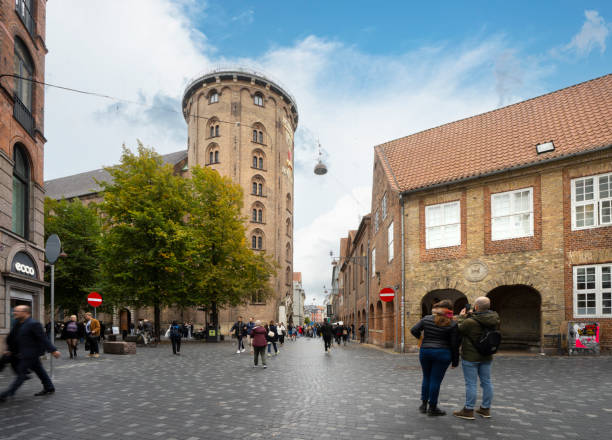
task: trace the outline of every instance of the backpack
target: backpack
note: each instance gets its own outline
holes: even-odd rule
[[[474,319],[480,326],[483,330],[482,335],[476,340],[471,339],[473,338],[468,337],[472,344],[478,352],[480,354],[484,356],[489,356],[497,353],[501,343],[502,337],[501,332],[493,328],[488,328],[478,321],[479,320]]]

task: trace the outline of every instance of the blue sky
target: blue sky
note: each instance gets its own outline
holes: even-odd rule
[[[62,0],[47,4],[47,82],[134,100],[141,104],[124,104],[47,88],[45,116],[45,179],[50,179],[111,165],[119,160],[122,143],[134,147],[137,138],[164,154],[186,148],[187,130],[179,109],[182,94],[189,79],[220,65],[235,64],[255,68],[280,81],[297,100],[300,118],[295,144],[295,216],[294,271],[302,271],[309,305],[313,297],[319,302],[324,285],[330,286],[330,250],[337,252],[340,238],[358,226],[359,220],[370,208],[373,146],[409,134],[576,84],[611,72],[612,1],[457,2],[265,1],[142,0],[93,2]],[[317,139],[322,143],[329,174],[315,178],[312,171],[317,155]]]

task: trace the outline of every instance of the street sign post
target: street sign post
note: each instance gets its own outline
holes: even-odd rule
[[[394,289],[388,287],[384,287],[386,288],[381,289],[379,295],[380,295],[380,299],[384,302],[389,302],[393,301],[395,294],[395,293]]]
[[[54,316],[55,312],[54,305],[54,266],[61,253],[61,242],[57,234],[53,234],[48,237],[45,246],[45,256],[51,267],[50,286],[50,339],[52,344],[55,344],[55,323]],[[50,358],[50,376],[53,377],[53,355]]]

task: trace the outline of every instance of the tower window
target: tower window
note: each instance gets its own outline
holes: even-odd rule
[[[219,151],[215,151],[215,163],[219,163]]]
[[[258,142],[262,144],[263,144],[263,133],[262,131],[258,131]]]
[[[215,91],[213,91],[209,96],[209,104],[217,103],[219,100],[219,96],[217,92]]]
[[[263,96],[260,94],[255,94],[254,99],[254,104],[258,106],[262,106],[263,108]]]
[[[257,193],[257,184],[258,183],[254,182],[252,184],[252,194],[256,195]]]
[[[220,136],[219,131],[219,125],[216,125],[215,128],[215,135],[216,137]]]
[[[257,130],[253,130],[253,142],[257,142],[258,137],[257,136]]]
[[[261,156],[259,159],[259,168],[262,169],[263,169],[263,159]]]
[[[257,221],[257,211],[258,210],[254,209],[252,211],[252,221],[255,222]]]

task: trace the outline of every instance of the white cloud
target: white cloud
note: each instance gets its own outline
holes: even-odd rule
[[[358,216],[369,212],[373,146],[424,129],[495,108],[501,100],[493,68],[505,54],[516,54],[503,38],[494,36],[476,41],[426,47],[397,56],[371,55],[341,42],[310,36],[293,44],[275,47],[256,59],[221,58],[215,55],[214,42],[192,29],[190,19],[207,15],[195,0],[151,0],[114,1],[93,3],[76,0],[49,3],[47,10],[48,48],[47,81],[126,98],[146,105],[116,103],[48,89],[46,111],[46,179],[54,178],[117,163],[123,142],[133,146],[137,137],[163,154],[185,148],[186,127],[180,114],[180,98],[188,78],[219,64],[234,62],[260,68],[279,80],[297,99],[300,115],[300,124],[296,137],[294,270],[302,272],[307,295],[315,294],[330,284],[329,250],[337,252],[340,238],[358,226]],[[502,88],[505,104],[540,91],[538,80],[542,70],[535,61],[523,58],[520,64],[520,81],[506,81]],[[321,177],[314,176],[317,138],[321,140],[329,173]],[[174,106],[175,112],[164,110]]]
[[[565,50],[577,53],[580,56],[587,55],[598,46],[600,50],[600,53],[604,53],[606,49],[606,40],[610,30],[609,24],[599,15],[598,11],[592,10],[587,10],[584,12],[586,19],[579,33],[574,36],[569,44],[565,45]]]

